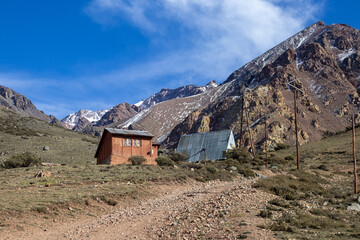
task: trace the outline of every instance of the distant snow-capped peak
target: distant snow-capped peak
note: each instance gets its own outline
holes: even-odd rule
[[[75,127],[77,124],[80,118],[84,118],[88,120],[89,122],[93,123],[99,121],[105,113],[109,111],[109,109],[107,110],[101,110],[97,111],[85,110],[81,109],[75,113],[72,113],[67,116],[63,119],[60,121],[63,122],[70,125],[70,126]]]

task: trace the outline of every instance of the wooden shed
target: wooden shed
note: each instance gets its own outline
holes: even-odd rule
[[[97,158],[97,164],[106,164],[110,165],[127,164],[129,163],[128,159],[132,156],[144,156],[147,160],[144,164],[151,164],[156,165],[155,159],[158,157],[158,151],[160,144],[153,142],[153,135],[147,131],[129,130],[123,129],[105,128],[102,137],[95,155],[95,158]]]

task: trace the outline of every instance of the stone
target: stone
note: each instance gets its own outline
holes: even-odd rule
[[[196,170],[193,168],[189,169],[194,172]]]
[[[50,147],[48,146],[44,146],[43,149],[43,151],[49,151],[50,149]]]
[[[267,176],[263,175],[261,175],[260,178],[263,179],[267,178]]]
[[[347,210],[350,211],[355,211],[360,212],[360,204],[358,203],[352,203],[351,205],[347,207]]]
[[[237,167],[233,166],[229,167],[229,169],[233,171],[237,171]]]

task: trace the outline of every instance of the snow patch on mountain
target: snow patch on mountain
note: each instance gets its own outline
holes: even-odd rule
[[[342,53],[338,54],[338,58],[340,61],[341,62],[346,58],[350,56],[355,53],[356,53],[356,49],[353,48],[349,49],[349,50]]]
[[[89,122],[94,123],[95,123],[101,119],[104,114],[110,110],[111,109],[95,111],[88,110],[84,110],[82,109],[78,111],[70,114],[60,121],[67,124],[73,127],[75,127],[79,121],[80,118],[84,118],[88,120]]]

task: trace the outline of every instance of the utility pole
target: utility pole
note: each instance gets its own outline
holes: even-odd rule
[[[296,147],[297,163],[297,167],[298,171],[300,169],[299,152],[299,148],[298,135],[297,118],[297,109],[296,102],[297,92],[295,88],[294,91],[294,114],[295,120],[294,118],[295,125],[296,141]]]
[[[295,79],[287,83],[288,85],[294,89],[294,122],[295,128],[296,144],[296,148],[297,164],[297,168],[299,171],[300,167],[299,149],[298,133],[297,120],[297,107],[296,102],[297,94],[297,90],[301,92],[303,92],[303,91],[295,86],[295,83],[299,79]],[[294,84],[292,84],[293,82]]]
[[[239,147],[243,146],[242,145],[243,131],[243,123],[244,107],[244,94],[242,97],[241,115],[241,119],[240,122],[241,120],[240,127],[240,134]]]
[[[354,171],[354,192],[356,195],[358,191],[357,188],[357,169],[356,158],[356,154],[355,137],[355,126],[354,115],[352,115],[352,129],[353,145],[353,155]]]
[[[245,109],[246,119],[248,131],[249,132],[249,136],[250,140],[251,148],[254,158],[255,156],[255,151],[252,137],[251,128],[249,124],[249,117],[248,108],[246,104]]]
[[[268,158],[267,143],[268,145],[267,140],[267,119],[265,115],[264,123],[265,137],[265,152],[266,156],[265,154],[266,162],[266,168],[268,168]]]

